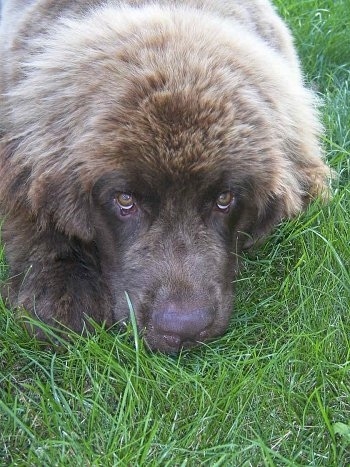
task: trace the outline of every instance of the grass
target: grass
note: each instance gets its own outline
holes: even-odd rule
[[[340,174],[334,188],[334,200],[327,206],[314,205],[300,218],[283,224],[258,251],[246,258],[237,285],[236,310],[228,333],[214,342],[176,357],[147,353],[133,332],[132,325],[121,335],[98,328],[96,334],[87,338],[76,336],[59,353],[38,347],[15,321],[11,312],[1,305],[0,318],[0,465],[71,466],[83,465],[216,466],[345,466],[350,464],[350,218],[350,91],[350,10],[348,0],[277,0],[277,5],[293,30],[308,80],[317,88],[324,101],[322,110],[326,132],[324,141],[329,163]]]

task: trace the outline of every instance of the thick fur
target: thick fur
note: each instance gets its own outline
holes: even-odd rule
[[[171,352],[225,332],[232,309],[232,282],[238,270],[238,257],[242,249],[268,234],[281,219],[297,215],[315,196],[327,196],[328,167],[324,164],[319,143],[320,128],[313,95],[304,86],[290,34],[267,0],[100,1],[6,0],[2,13],[1,36],[1,97],[0,196],[4,224],[3,233],[10,273],[7,289],[11,305],[25,308],[49,324],[59,324],[81,331],[86,316],[109,325],[127,320],[129,313],[125,293],[130,295],[139,328],[151,348]],[[135,204],[127,216],[116,202],[117,193],[132,194]],[[233,199],[228,209],[219,209],[216,201],[221,193],[231,192]]]

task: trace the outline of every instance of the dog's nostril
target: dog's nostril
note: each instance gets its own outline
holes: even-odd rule
[[[190,309],[192,308],[180,307],[174,304],[170,304],[162,309],[153,313],[153,317],[154,327],[161,333],[179,336],[182,340],[195,338],[203,331],[210,326],[213,321],[213,315],[209,310],[202,308]]]

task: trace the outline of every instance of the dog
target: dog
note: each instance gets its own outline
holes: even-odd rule
[[[0,201],[6,257],[10,275],[5,287],[9,305],[26,311],[51,326],[82,332],[92,319],[109,327],[129,320],[129,297],[140,333],[151,350],[172,353],[222,335],[228,327],[233,305],[233,282],[238,273],[240,253],[265,237],[282,220],[299,214],[315,197],[327,197],[329,172],[319,142],[321,131],[314,94],[305,87],[290,32],[268,0],[155,0],[90,0],[4,0],[1,24],[1,79]],[[39,327],[33,331],[39,339],[45,339],[45,332]]]

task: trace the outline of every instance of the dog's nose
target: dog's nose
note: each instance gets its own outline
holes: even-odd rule
[[[153,324],[157,332],[166,336],[175,342],[194,341],[200,337],[200,333],[207,329],[212,323],[214,318],[212,313],[207,309],[199,307],[195,308],[180,306],[173,303],[168,304],[160,310],[155,311],[153,314]]]

